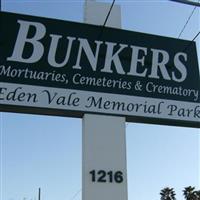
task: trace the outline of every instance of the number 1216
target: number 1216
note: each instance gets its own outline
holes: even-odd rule
[[[123,181],[123,172],[119,171],[113,172],[113,171],[97,170],[99,171],[95,170],[92,170],[89,172],[91,176],[91,181],[94,182],[105,182],[103,183],[107,182],[111,183],[115,182],[118,183],[122,183]]]

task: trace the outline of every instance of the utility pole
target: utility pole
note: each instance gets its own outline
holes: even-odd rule
[[[41,197],[40,199],[41,195],[41,188],[39,188],[38,196],[38,200],[41,200]]]

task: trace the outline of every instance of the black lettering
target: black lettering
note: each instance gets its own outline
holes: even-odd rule
[[[48,103],[51,104],[53,100],[54,100],[58,93],[56,91],[52,97],[50,93],[48,90],[43,90],[42,93],[46,93],[48,98]]]
[[[90,97],[89,96],[87,100],[89,103],[89,105],[84,106],[87,108],[93,107],[91,106],[98,107],[100,109],[102,109],[102,97],[101,97],[97,100],[96,101],[95,97],[91,96]]]
[[[175,105],[170,105],[166,107],[169,109],[170,109],[170,111],[168,115],[171,115],[172,116],[175,110],[176,111],[177,110],[177,106]]]
[[[0,88],[0,100],[4,100],[4,94],[3,90],[6,91],[7,91],[7,88]]]
[[[194,117],[196,118],[200,118],[200,106],[196,106],[194,110]]]

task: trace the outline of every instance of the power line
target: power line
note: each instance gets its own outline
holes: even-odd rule
[[[184,50],[183,48],[183,52],[185,52],[189,49],[187,48],[191,48],[189,47],[194,43],[192,43],[200,34],[200,30],[189,43],[185,48]]]
[[[83,189],[79,189],[70,200],[74,200],[81,191]]]
[[[108,13],[102,26],[100,33],[98,37],[98,39],[100,39],[102,35],[107,22],[113,7],[115,2],[115,0],[113,0],[113,1],[110,8]]]
[[[112,3],[109,11],[104,22],[103,26],[104,28],[106,24],[111,12],[115,2],[115,0],[113,0],[113,2]]]
[[[171,1],[179,3],[181,3],[194,6],[200,7],[200,3],[198,2],[191,1],[183,0],[169,0]]]
[[[178,36],[179,39],[180,37],[184,31],[191,18],[194,13],[195,9],[196,11],[197,6],[195,6],[187,20],[181,31]]]
[[[200,30],[194,37],[192,40],[193,42],[200,34]]]
[[[190,15],[188,18],[188,20],[186,22],[179,35],[178,37],[179,39],[181,35],[185,29],[190,20],[190,19],[192,16],[198,5],[199,8],[200,4],[200,0],[197,2],[188,2],[187,0],[187,2],[184,0],[172,0],[170,1],[180,2],[178,3],[183,3],[195,6]],[[192,43],[200,34],[200,30],[194,37],[191,41]],[[184,50],[185,51],[191,46],[191,42]]]

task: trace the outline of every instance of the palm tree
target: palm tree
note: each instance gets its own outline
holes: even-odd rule
[[[195,187],[188,186],[190,187],[185,187],[183,191],[183,194],[186,200],[199,200],[197,196],[198,194],[199,196],[199,193],[195,191]]]
[[[161,199],[159,200],[176,200],[175,195],[176,197],[176,195],[173,188],[165,187],[167,188],[162,189],[160,193],[161,197]]]
[[[200,200],[200,190],[198,191],[193,192],[195,193],[196,200]]]

